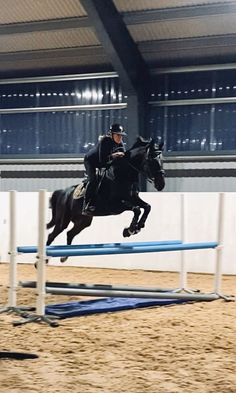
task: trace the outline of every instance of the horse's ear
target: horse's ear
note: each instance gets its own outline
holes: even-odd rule
[[[138,142],[145,142],[144,138],[142,136],[138,136],[136,140]]]

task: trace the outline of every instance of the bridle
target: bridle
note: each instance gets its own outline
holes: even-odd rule
[[[150,147],[147,152],[146,169],[147,180],[151,183],[155,183],[155,177],[150,173],[150,169],[148,163],[148,161],[150,161],[153,159],[158,159],[158,161],[160,169],[155,172],[164,177],[165,172],[163,168],[163,163],[162,165],[163,159],[162,150],[159,150],[155,149],[154,151],[154,155],[151,151],[150,153]]]
[[[160,169],[156,172],[162,176],[164,176],[165,172],[162,166],[163,159],[162,150],[156,149],[154,151],[154,155],[153,152],[150,152],[150,146],[147,150],[142,162],[141,167],[142,169],[136,167],[132,164],[129,161],[128,164],[129,166],[136,171],[136,172],[141,173],[147,176],[147,180],[151,183],[155,183],[155,179],[154,176],[151,175],[149,168],[148,161],[150,161],[158,157],[158,161],[160,168]],[[145,167],[146,165],[146,169]]]

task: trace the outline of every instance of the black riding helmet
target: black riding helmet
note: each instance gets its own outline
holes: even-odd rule
[[[125,136],[127,135],[124,130],[122,126],[120,124],[114,123],[116,124],[112,124],[109,130],[109,133],[111,134],[115,133],[113,134],[117,134],[120,135]]]

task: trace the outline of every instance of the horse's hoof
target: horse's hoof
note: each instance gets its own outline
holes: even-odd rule
[[[35,269],[37,269],[38,265],[38,261],[37,260],[34,264]],[[49,263],[49,259],[47,259],[49,258],[45,259],[45,264],[47,265]],[[38,259],[38,256],[37,257]]]
[[[128,228],[125,228],[123,231],[123,237],[130,237],[131,235],[131,233],[130,233]]]

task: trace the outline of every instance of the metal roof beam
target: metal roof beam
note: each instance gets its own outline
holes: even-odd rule
[[[118,72],[122,86],[127,93],[134,94],[140,93],[143,94],[149,82],[149,76],[148,69],[142,57],[125,24],[122,19],[122,17],[111,0],[80,0],[83,6],[88,15],[89,20],[93,26],[98,37],[115,70]]]
[[[177,52],[181,50],[203,49],[215,47],[215,48],[220,47],[230,47],[236,45],[236,34],[227,35],[208,36],[204,37],[188,38],[183,38],[177,39],[148,41],[140,42],[138,46],[142,53],[149,53],[154,52],[158,53],[163,52],[161,53],[170,52]]]
[[[233,2],[227,3],[223,2],[218,4],[203,4],[196,6],[188,6],[172,8],[164,9],[149,10],[139,11],[132,11],[127,13],[123,13],[123,19],[126,24],[129,25],[148,23],[162,21],[183,19],[190,18],[198,18],[203,16],[224,15],[234,13],[236,12],[236,5],[235,1],[231,1]]]
[[[199,6],[190,6],[162,9],[138,11],[133,11],[120,14],[127,25],[141,24],[146,23],[156,22],[164,20],[175,20],[187,18],[194,18],[204,16],[223,15],[236,12],[236,5],[233,1],[229,3],[209,4],[203,4]],[[48,20],[16,23],[0,25],[0,35],[17,34],[41,31],[45,31],[62,30],[80,28],[91,27],[93,25],[87,16],[78,17],[54,19]]]
[[[17,61],[23,61],[38,60],[42,59],[44,60],[53,59],[56,57],[60,58],[77,57],[89,57],[87,58],[104,56],[104,49],[100,46],[89,46],[85,47],[65,48],[52,49],[42,50],[29,51],[9,52],[0,53],[0,62]]]
[[[18,78],[0,79],[0,85],[12,84],[33,83],[52,82],[71,81],[95,79],[113,78],[117,78],[118,77],[117,73],[113,72],[99,72],[95,73],[73,74],[68,74],[48,76],[28,77]]]
[[[213,71],[235,70],[236,68],[236,63],[224,63],[222,64],[213,64],[195,65],[189,66],[175,67],[155,68],[151,69],[151,75],[169,74],[184,73],[188,72],[188,73],[192,72]]]
[[[236,34],[234,35],[223,35],[219,36],[176,39],[166,40],[160,40],[140,42],[138,46],[143,54],[155,52],[156,53],[174,52],[182,50],[190,50],[200,48],[206,48],[230,46],[231,47],[236,45]],[[60,58],[67,57],[96,57],[105,56],[104,49],[100,46],[88,46],[84,47],[64,48],[30,51],[8,52],[0,53],[0,62],[12,61],[45,59],[45,60],[56,57]]]
[[[19,23],[8,24],[4,24],[0,25],[0,35],[18,34],[34,32],[41,31],[49,31],[58,30],[73,29],[77,28],[92,27],[87,17],[76,17],[74,18],[58,19],[39,21]]]
[[[200,17],[202,16],[223,15],[236,12],[236,5],[234,1],[229,3],[209,4],[203,4],[199,6],[190,6],[162,9],[139,11],[134,11],[123,13],[121,14],[125,23],[129,25],[162,21],[163,20],[174,20],[179,19]],[[0,34],[17,34],[38,31],[43,31],[60,30],[78,28],[91,27],[91,23],[88,16],[81,17],[65,18],[40,21],[26,22],[0,25]]]

